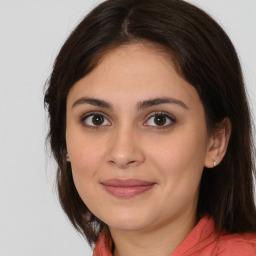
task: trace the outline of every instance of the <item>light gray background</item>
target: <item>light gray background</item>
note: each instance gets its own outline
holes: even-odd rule
[[[60,256],[83,256],[91,255],[91,250],[83,239],[73,229],[59,206],[55,192],[54,183],[55,168],[45,151],[44,142],[47,130],[46,117],[43,106],[43,90],[44,84],[50,72],[55,57],[64,41],[72,29],[87,12],[100,1],[86,0],[0,0],[0,141],[0,256]],[[190,0],[207,11],[222,24],[234,43],[240,57],[254,115],[256,111],[256,91],[255,87],[256,81],[255,68],[256,48],[256,0]]]

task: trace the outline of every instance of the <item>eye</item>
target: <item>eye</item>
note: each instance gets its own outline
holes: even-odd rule
[[[111,124],[107,119],[106,117],[100,114],[94,113],[96,114],[92,114],[84,116],[81,121],[85,127],[86,126],[93,128],[97,128],[103,126],[109,126]]]
[[[144,125],[148,126],[152,126],[158,128],[165,128],[169,126],[176,121],[175,120],[175,119],[169,115],[162,113],[155,113],[154,115],[150,117],[146,123]]]

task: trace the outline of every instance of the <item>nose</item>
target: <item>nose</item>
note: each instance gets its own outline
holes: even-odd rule
[[[139,165],[145,161],[145,157],[142,149],[141,140],[141,135],[132,128],[126,128],[125,127],[114,131],[116,132],[112,134],[111,141],[109,149],[109,160],[108,158],[109,163],[118,167],[118,168],[125,169],[129,167],[134,167]]]

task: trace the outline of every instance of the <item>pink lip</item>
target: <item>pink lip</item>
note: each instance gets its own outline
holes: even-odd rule
[[[112,180],[108,180],[101,182],[101,183],[108,193],[109,193],[115,196],[123,198],[127,198],[132,197],[145,192],[151,189],[156,183],[157,182],[153,182],[135,179],[128,179],[124,180],[118,179],[110,179]]]

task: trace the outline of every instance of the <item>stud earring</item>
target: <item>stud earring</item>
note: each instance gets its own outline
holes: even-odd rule
[[[66,161],[69,162],[70,162],[70,159],[68,154],[66,154]]]
[[[213,167],[216,167],[217,165],[216,161],[214,159],[213,163]]]

